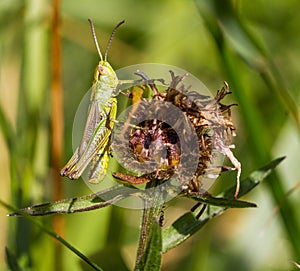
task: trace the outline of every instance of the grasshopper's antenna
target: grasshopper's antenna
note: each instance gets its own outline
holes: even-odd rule
[[[100,49],[97,39],[95,31],[94,25],[91,19],[89,18],[88,20],[90,24],[91,29],[93,37],[98,53],[100,57],[101,61],[103,61],[103,59]]]
[[[107,57],[108,51],[112,41],[117,30],[125,21],[126,20],[121,20],[123,21],[119,22],[113,30],[112,32],[106,48],[105,53],[104,60],[107,61]]]

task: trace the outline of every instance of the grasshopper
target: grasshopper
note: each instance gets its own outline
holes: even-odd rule
[[[91,19],[88,19],[93,37],[100,59],[94,73],[94,81],[92,87],[92,92],[88,111],[88,115],[82,139],[80,144],[69,161],[61,171],[61,175],[69,177],[71,179],[78,179],[91,161],[91,167],[89,175],[89,182],[97,184],[104,179],[107,169],[110,156],[110,142],[111,132],[113,128],[116,117],[117,109],[117,101],[116,97],[119,93],[119,81],[115,72],[107,60],[108,51],[116,31],[125,21],[121,21],[113,30],[107,45],[104,57],[103,59],[97,39],[93,23]]]

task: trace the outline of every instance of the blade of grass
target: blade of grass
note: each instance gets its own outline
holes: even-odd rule
[[[242,184],[239,193],[239,197],[241,197],[249,192],[256,186],[270,175],[273,170],[285,159],[285,157],[281,157],[272,161],[267,165],[251,173],[247,178],[242,181]],[[220,195],[223,197],[227,198],[231,198],[234,194],[235,190],[235,186],[231,187],[233,188],[230,188]]]
[[[47,120],[49,115],[49,111],[46,103],[49,78],[49,52],[48,41],[49,33],[47,16],[49,3],[44,0],[42,1],[30,0],[25,2],[22,11],[18,16],[18,21],[22,24],[18,24],[22,31],[17,33],[22,34],[14,41],[20,43],[17,48],[21,51],[21,60],[22,66],[19,85],[18,98],[16,128],[16,137],[13,141],[13,151],[10,152],[10,170],[11,178],[10,182],[11,188],[11,203],[15,206],[21,206],[32,201],[32,198],[42,198],[44,193],[41,184],[36,180],[39,180],[49,173],[48,160],[49,154],[48,125]],[[35,252],[43,250],[43,248],[35,246],[31,243],[26,227],[31,225],[24,220],[18,219],[9,219],[8,236],[14,237],[9,240],[9,246],[15,247],[15,254],[18,259],[26,255],[27,258],[35,257]]]

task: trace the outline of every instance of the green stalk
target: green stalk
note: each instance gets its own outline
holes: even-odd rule
[[[153,235],[153,230],[154,224],[159,224],[160,217],[163,209],[163,205],[161,203],[161,196],[162,198],[161,192],[157,189],[155,189],[151,197],[144,198],[144,207],[142,212],[142,216],[140,230],[140,234],[139,239],[135,266],[134,270],[137,271],[145,270],[145,266],[147,261],[147,254],[150,242]],[[146,188],[146,189],[156,186],[152,184],[157,182],[155,181],[149,183]]]

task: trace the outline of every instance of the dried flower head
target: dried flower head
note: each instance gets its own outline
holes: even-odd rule
[[[239,179],[241,168],[240,164],[231,151],[231,139],[235,134],[235,127],[232,121],[231,114],[231,108],[234,104],[228,105],[221,103],[224,97],[231,93],[226,82],[221,90],[219,90],[214,98],[202,95],[184,86],[183,81],[189,74],[177,76],[170,70],[171,78],[171,82],[163,91],[159,91],[155,84],[156,80],[150,79],[142,72],[137,73],[143,78],[142,84],[144,87],[148,86],[151,90],[153,94],[152,99],[139,99],[144,103],[137,103],[130,115],[130,118],[143,120],[134,128],[127,126],[124,132],[129,134],[128,141],[130,151],[140,168],[146,169],[153,164],[155,170],[140,176],[135,176],[123,174],[115,174],[116,177],[124,181],[132,183],[140,183],[139,179],[150,181],[155,180],[165,181],[171,178],[175,174],[179,172],[180,183],[183,189],[188,188],[190,192],[199,192],[202,187],[202,183],[204,175],[213,174],[207,172],[212,171],[214,175],[218,175],[223,168],[222,166],[212,168],[212,163],[217,153],[221,153],[227,156],[238,171],[237,182],[235,197],[238,195],[239,187]],[[182,167],[180,164],[191,156],[198,160],[197,166],[193,173],[191,178],[185,179],[185,175],[189,176],[190,170],[189,166]],[[180,118],[176,119],[172,125],[163,121],[164,115],[171,114],[174,107],[184,115],[184,120]],[[186,146],[190,146],[194,135],[186,127],[185,120],[187,120],[196,132],[197,148],[184,149]],[[147,119],[146,116],[148,111],[155,111],[160,118],[155,119],[151,118]],[[159,101],[164,103],[165,110],[161,110],[157,105],[153,107],[150,101]],[[176,131],[180,131],[185,136],[179,137]],[[193,150],[197,149],[197,153]]]

